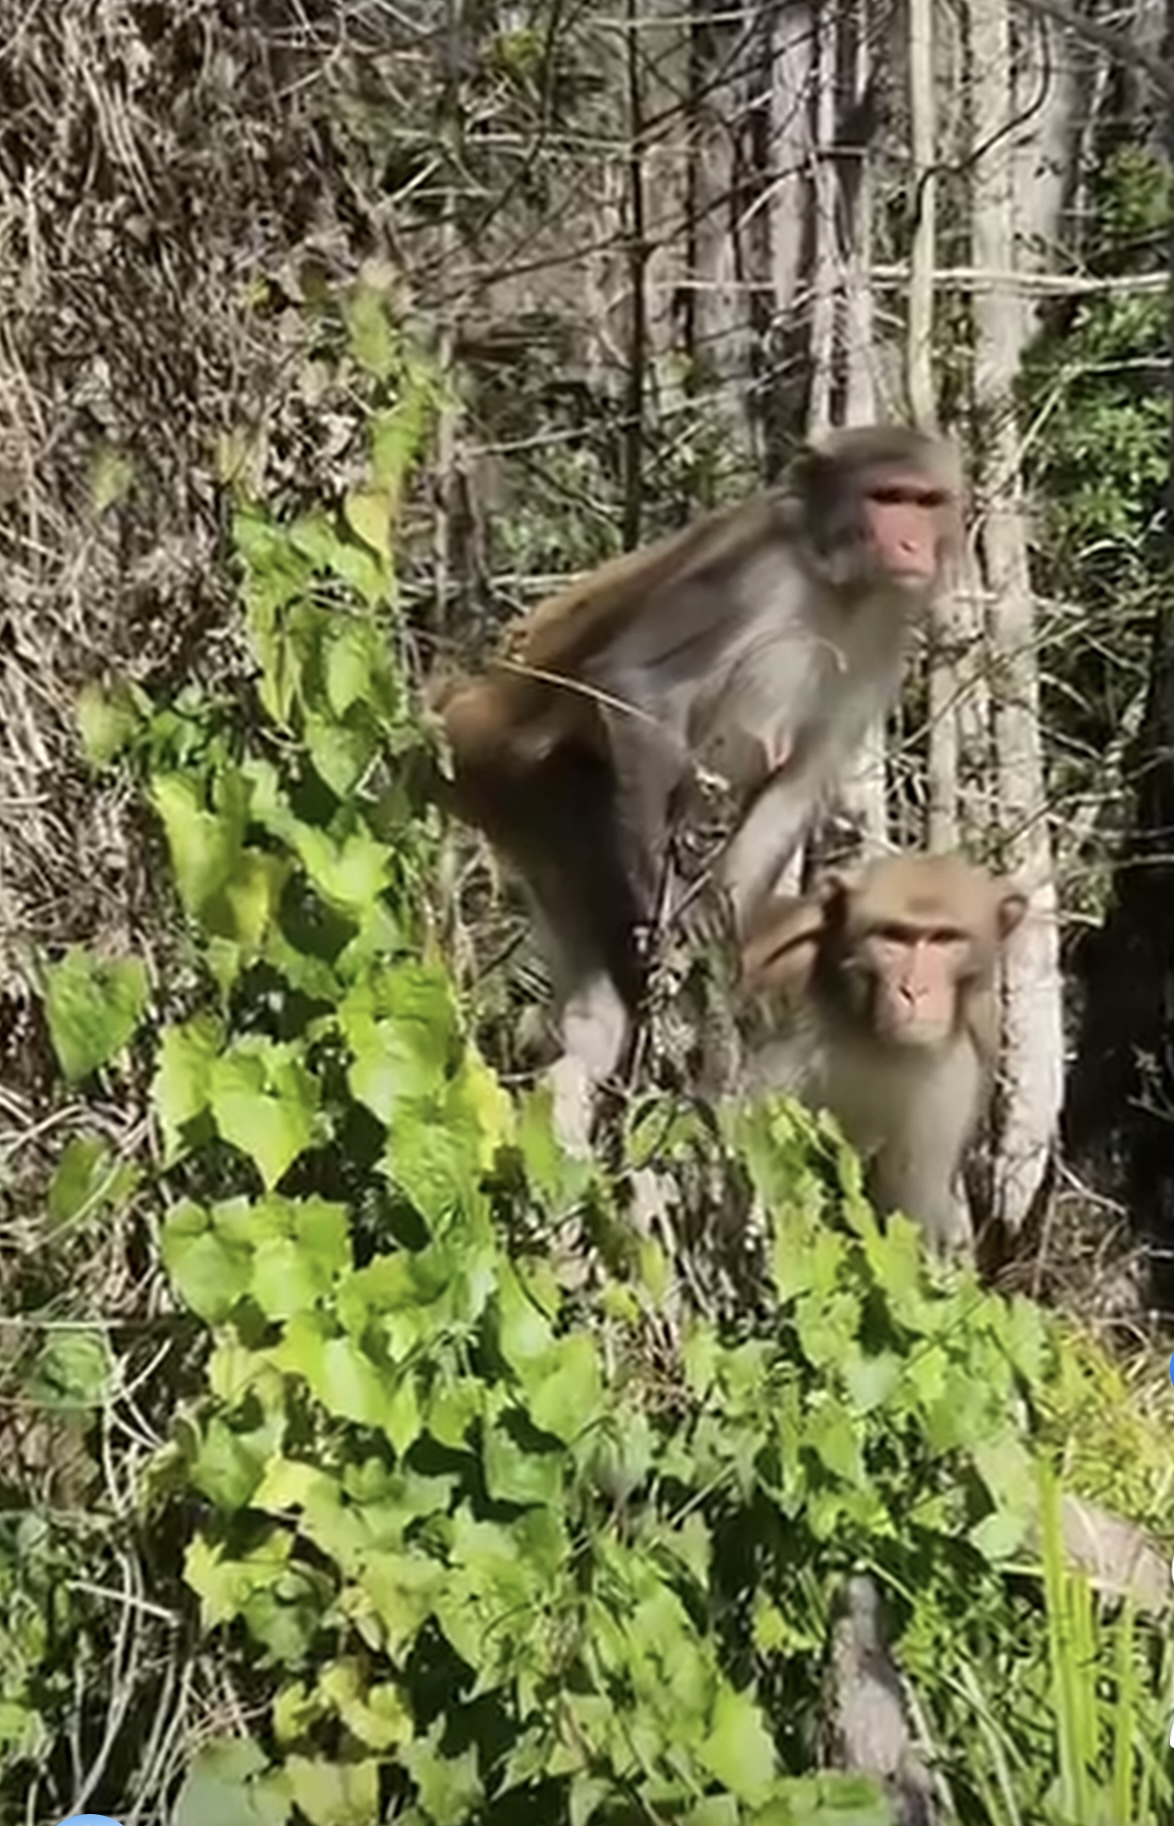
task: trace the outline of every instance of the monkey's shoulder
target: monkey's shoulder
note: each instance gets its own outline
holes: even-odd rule
[[[543,600],[515,626],[509,640],[509,656],[538,667],[556,658],[564,664],[587,658],[608,645],[637,616],[671,611],[683,587],[711,585],[723,569],[741,567],[752,553],[783,547],[793,537],[794,501],[785,490],[775,488],[736,505],[714,510],[683,530],[670,533],[644,547],[614,557],[568,587]],[[724,602],[723,613],[733,605]]]

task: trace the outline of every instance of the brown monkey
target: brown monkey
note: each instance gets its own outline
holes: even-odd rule
[[[823,790],[898,692],[908,622],[923,610],[941,577],[957,524],[957,486],[943,445],[912,430],[869,426],[840,433],[798,456],[780,488],[608,564],[538,607],[521,625],[507,654],[479,678],[446,680],[433,695],[451,746],[455,775],[446,796],[455,811],[482,830],[523,876],[546,940],[562,1010],[564,1059],[556,1070],[556,1101],[581,1140],[588,1089],[616,1069],[644,983],[643,936],[655,916],[669,830],[693,763],[723,775],[744,795],[743,813],[715,871],[737,930],[771,888],[796,847]]]
[[[783,1035],[758,1047],[748,1062],[745,1085],[786,1090],[833,1115],[864,1160],[870,1194],[882,1211],[901,1210],[921,1224],[932,1244],[942,1252],[970,1246],[973,1231],[957,1179],[996,1064],[999,1036],[995,975],[1002,946],[1026,915],[1028,900],[1020,889],[956,854],[895,856],[872,862],[855,874],[830,872],[806,895],[761,907],[741,951],[741,991]]]

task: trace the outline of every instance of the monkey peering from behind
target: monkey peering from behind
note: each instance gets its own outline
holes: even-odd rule
[[[523,619],[506,654],[479,677],[446,679],[431,693],[451,746],[455,775],[440,797],[462,818],[480,828],[523,880],[549,958],[561,1015],[563,1055],[553,1072],[557,1125],[568,1144],[586,1146],[592,1089],[616,1070],[644,989],[647,966],[643,937],[656,918],[669,838],[681,794],[698,765],[724,777],[742,796],[741,814],[716,867],[715,892],[740,934],[797,848],[822,795],[899,692],[909,623],[925,612],[958,540],[958,490],[954,463],[940,441],[900,427],[845,430],[798,455],[780,487],[600,568]]]
[[[813,1107],[828,1109],[863,1159],[870,1196],[883,1213],[900,1210],[920,1224],[931,1246],[943,1253],[968,1252],[974,1238],[959,1175],[993,1080],[999,1045],[997,972],[1001,951],[1029,912],[1023,888],[951,853],[898,855],[877,860],[856,872],[829,871],[805,896],[780,898],[761,906],[741,948],[741,991],[748,1017],[756,1011],[764,1030],[749,1048],[740,1089],[770,1088],[796,1094]]]

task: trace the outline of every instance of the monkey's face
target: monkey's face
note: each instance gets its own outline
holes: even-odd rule
[[[920,926],[916,923],[886,922],[846,935],[839,968],[845,997],[857,1023],[887,1045],[932,1049],[949,1042],[958,1031],[963,987],[982,973],[982,961],[973,935],[950,925]]]
[[[863,542],[870,574],[918,597],[929,593],[943,571],[951,540],[952,500],[948,492],[915,472],[888,470],[866,478],[862,492],[861,511]]]

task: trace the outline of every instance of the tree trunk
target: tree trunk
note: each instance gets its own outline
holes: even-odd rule
[[[982,457],[980,549],[989,597],[988,620],[994,676],[993,736],[1002,857],[1033,895],[1033,913],[1009,948],[1004,978],[1004,1056],[997,1115],[992,1212],[1011,1233],[1020,1228],[1046,1181],[1062,1093],[1063,1042],[1056,903],[1046,809],[1035,620],[1021,488],[1019,439],[1013,397],[1025,336],[1024,314],[1017,290],[998,281],[1016,268],[1011,31],[1007,0],[972,0],[969,10],[973,108],[973,264],[981,277],[974,299],[974,397]]]

